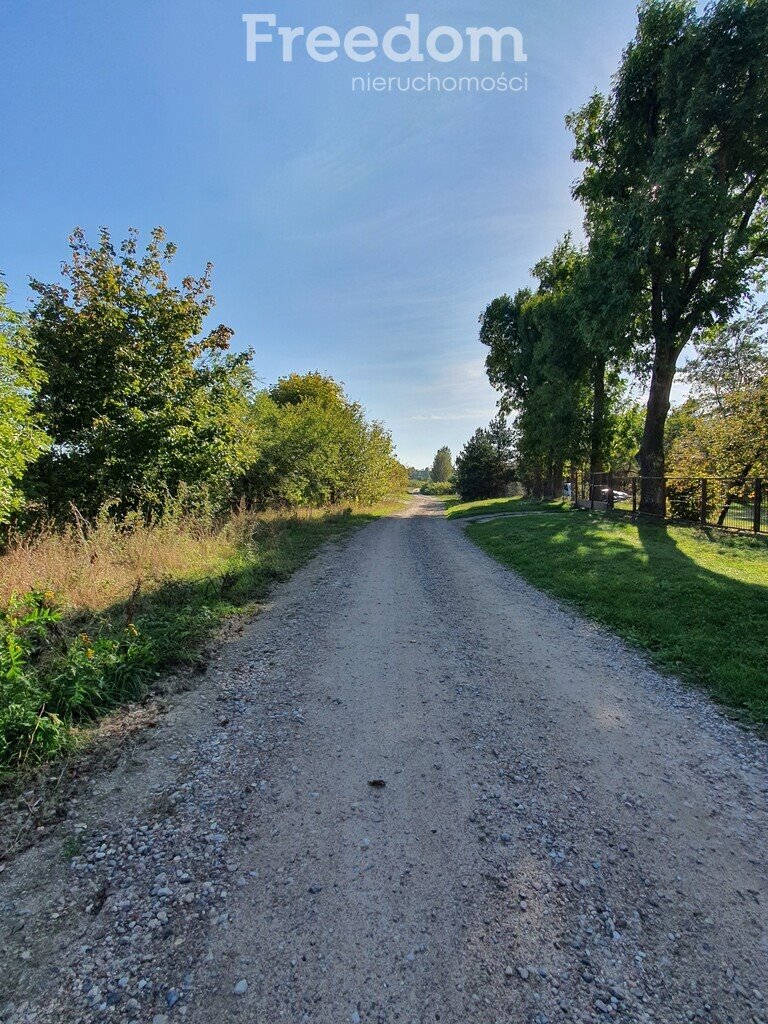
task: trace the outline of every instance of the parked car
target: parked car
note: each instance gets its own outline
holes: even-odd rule
[[[613,498],[614,502],[619,502],[631,500],[631,495],[621,489],[615,488],[613,490]],[[610,488],[606,486],[601,488],[601,496],[602,500],[609,500],[610,496]]]

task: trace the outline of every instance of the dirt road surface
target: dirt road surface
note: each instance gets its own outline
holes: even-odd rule
[[[531,588],[477,550],[431,499],[415,498],[407,509],[326,550],[276,593],[270,608],[222,644],[205,678],[107,772],[85,788],[59,831],[7,865],[0,878],[1,1021],[69,1022],[393,1024],[553,1024],[557,1022],[760,1022],[768,1020],[768,933],[766,915],[766,746],[723,717],[706,698],[654,673],[639,655]]]

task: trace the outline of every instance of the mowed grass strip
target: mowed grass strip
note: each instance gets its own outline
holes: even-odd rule
[[[445,500],[447,518],[464,518],[487,515],[529,512],[563,512],[571,510],[569,502],[562,500],[546,500],[528,499],[520,497],[491,499],[469,502],[462,502],[460,498],[450,497]]]
[[[513,518],[466,526],[468,535],[489,554],[520,573],[535,586],[578,607],[584,613],[650,653],[656,664],[688,681],[705,687],[716,700],[741,710],[756,723],[768,724],[768,545],[762,540],[672,526],[632,523],[583,512],[562,515]]]

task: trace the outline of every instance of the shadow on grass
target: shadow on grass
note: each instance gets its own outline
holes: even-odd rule
[[[454,519],[490,515],[536,511],[565,512],[570,511],[570,504],[565,500],[536,499],[516,497],[508,498],[487,499],[471,502],[464,502],[459,498],[453,498],[445,502],[447,518]]]
[[[579,607],[583,612],[650,653],[657,664],[691,682],[705,686],[717,700],[745,710],[753,720],[768,723],[768,552],[763,544],[748,539],[711,537],[683,527],[575,515],[508,520],[468,526],[469,535],[492,556],[517,570],[536,586]]]

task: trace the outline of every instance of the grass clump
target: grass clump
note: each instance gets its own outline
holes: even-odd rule
[[[534,585],[577,606],[583,612],[650,653],[656,664],[706,689],[719,701],[742,710],[755,722],[768,723],[768,548],[761,540],[658,524],[631,523],[602,516],[575,513],[568,515],[520,517],[467,525],[468,535],[493,557],[518,571]]]
[[[244,610],[276,581],[285,578],[307,561],[322,542],[345,534],[387,512],[391,504],[368,509],[334,509],[258,514],[241,512],[217,524],[181,519],[153,524],[137,520],[119,524],[107,518],[89,526],[80,521],[63,530],[47,529],[10,543],[0,562],[0,772],[14,771],[46,761],[72,745],[80,727],[125,703],[141,699],[160,672],[174,664],[196,662],[201,646],[227,615]]]

